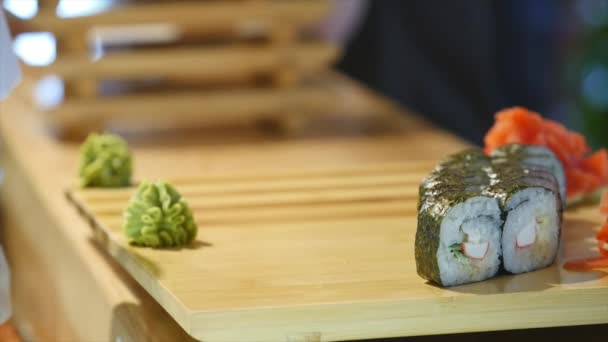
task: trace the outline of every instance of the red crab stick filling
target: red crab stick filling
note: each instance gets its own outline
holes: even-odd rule
[[[483,242],[466,242],[462,244],[462,251],[464,255],[472,259],[477,259],[479,260],[484,258],[487,254],[489,247],[489,241]]]

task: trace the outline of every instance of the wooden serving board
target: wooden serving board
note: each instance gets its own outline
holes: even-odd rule
[[[200,228],[197,240],[191,247],[162,250],[129,246],[122,232],[122,212],[135,188],[71,190],[67,195],[93,227],[98,241],[164,308],[193,337],[207,341],[326,341],[585,324],[608,322],[608,278],[604,272],[574,273],[561,269],[563,259],[593,255],[595,247],[593,236],[602,221],[596,208],[582,208],[566,213],[561,253],[558,262],[550,268],[517,276],[503,276],[488,281],[445,289],[427,283],[416,274],[414,252],[418,184],[435,163],[430,161],[408,161],[404,162],[363,164],[359,166],[259,171],[246,170],[231,174],[206,174],[192,178],[170,179],[191,205]]]

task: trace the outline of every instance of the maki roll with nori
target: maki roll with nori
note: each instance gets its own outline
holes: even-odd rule
[[[498,201],[487,192],[490,182],[488,171],[492,164],[481,150],[472,149],[449,157],[437,167],[420,185],[420,200],[418,210],[418,224],[415,242],[415,256],[418,274],[422,277],[444,286],[450,286],[479,281],[493,277],[500,270],[501,242],[501,213]]]
[[[533,167],[539,167],[544,168],[555,176],[559,186],[560,197],[563,205],[565,205],[566,195],[566,178],[564,169],[562,164],[560,161],[552,151],[546,147],[538,145],[507,144],[494,150],[491,155],[494,160],[506,159],[517,162],[526,166]]]
[[[554,175],[543,167],[522,163],[516,159],[501,158],[492,158],[492,171],[489,176],[493,181],[489,190],[499,201],[503,214],[504,223],[501,242],[503,258],[503,266],[506,271],[512,273],[522,273],[542,268],[551,265],[554,261],[558,251],[561,226],[562,202],[560,197],[559,186]]]
[[[493,277],[499,271],[501,264],[506,271],[512,273],[522,273],[545,267],[553,263],[557,254],[561,227],[562,201],[560,195],[560,185],[555,175],[558,165],[554,163],[552,157],[541,149],[513,146],[498,152],[492,156],[486,156],[481,150],[471,149],[448,157],[421,183],[419,192],[418,221],[415,243],[415,255],[418,273],[424,278],[445,286],[450,286],[479,281]]]

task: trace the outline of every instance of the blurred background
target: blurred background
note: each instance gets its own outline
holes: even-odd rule
[[[443,127],[477,144],[481,144],[483,135],[493,122],[493,113],[502,108],[515,105],[525,106],[584,132],[593,146],[608,145],[608,6],[608,0],[527,0],[493,1],[465,0],[450,2],[437,0],[415,1],[385,0],[333,0],[328,14],[308,27],[340,48],[339,57],[331,61],[332,67],[356,79]],[[76,0],[44,1],[39,4],[37,0],[3,0],[4,7],[15,17],[11,20],[16,36],[14,48],[25,64],[36,67],[52,65],[57,57],[57,39],[53,32],[44,32],[44,19],[36,23],[34,31],[30,24],[39,11],[55,10],[59,17],[88,16],[138,1],[96,0]],[[56,106],[61,103],[67,91],[60,78],[53,74],[41,78],[35,88],[35,97],[45,108]],[[147,26],[139,29],[153,32],[156,40],[170,41],[177,33],[169,26]],[[102,58],[104,51],[93,43],[89,45],[92,60]],[[120,42],[121,29],[105,32],[106,36]],[[108,91],[107,82],[102,88]]]
[[[392,0],[368,1],[354,1],[344,0],[343,6],[352,8],[352,12],[362,12],[356,28],[350,35],[344,37],[345,54],[338,64],[338,68],[445,127],[478,144],[492,122],[492,113],[504,107],[522,105],[585,132],[594,145],[608,145],[608,139],[608,1],[602,0],[477,1],[473,0],[450,2],[435,0],[420,2]]]

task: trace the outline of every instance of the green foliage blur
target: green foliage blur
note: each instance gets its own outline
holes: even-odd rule
[[[575,95],[575,104],[581,116],[581,124],[585,135],[594,147],[608,147],[608,0],[582,0],[577,3],[577,11],[581,20],[581,37],[579,50],[571,65],[569,82]]]

